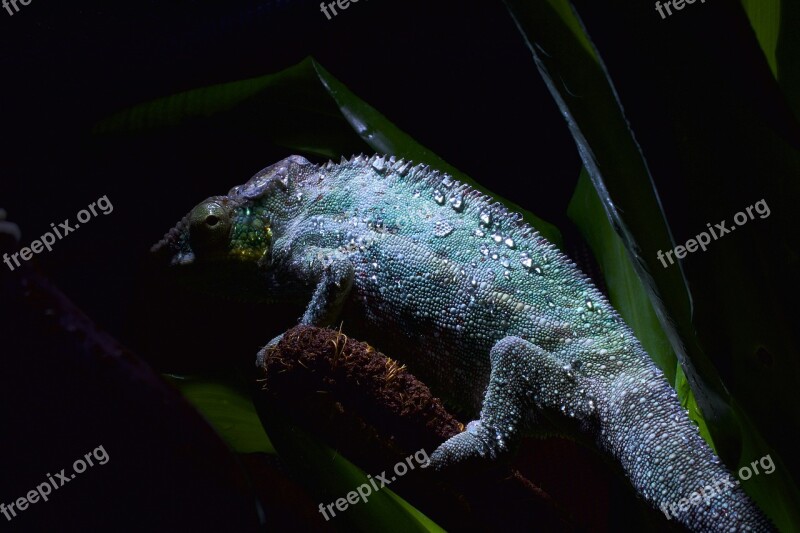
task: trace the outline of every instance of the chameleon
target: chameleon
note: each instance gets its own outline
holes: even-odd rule
[[[509,456],[522,437],[545,428],[581,436],[620,465],[638,495],[675,521],[695,531],[772,531],[773,525],[745,493],[700,435],[669,383],[604,295],[578,267],[518,214],[479,191],[431,167],[383,155],[363,156],[317,165],[295,154],[260,171],[244,184],[199,203],[151,250],[188,279],[200,279],[211,290],[260,301],[293,302],[306,306],[299,323],[316,326],[344,325],[347,332],[382,348],[402,346],[404,363],[447,403],[472,419],[464,431],[443,442],[431,455],[431,466],[438,471],[470,463],[484,464]],[[280,334],[257,352],[258,365],[280,340]],[[687,504],[691,494],[706,494],[700,503]],[[717,483],[712,498],[701,490]]]

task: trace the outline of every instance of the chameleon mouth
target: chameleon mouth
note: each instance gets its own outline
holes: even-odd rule
[[[155,261],[160,264],[173,265],[190,263],[193,259],[192,253],[186,254],[181,251],[181,240],[187,231],[188,223],[188,214],[165,234],[163,238],[151,247],[150,251]]]

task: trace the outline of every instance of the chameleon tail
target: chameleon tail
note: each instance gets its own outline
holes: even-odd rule
[[[769,520],[745,494],[738,481],[722,464],[700,435],[697,427],[682,408],[675,392],[660,372],[651,366],[637,374],[623,373],[616,378],[608,390],[607,401],[598,403],[600,419],[600,445],[618,460],[638,493],[662,511],[670,519],[674,519],[694,531],[775,531]]]

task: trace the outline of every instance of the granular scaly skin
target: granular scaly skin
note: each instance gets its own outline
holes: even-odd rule
[[[430,458],[439,469],[480,457],[492,460],[515,444],[523,431],[550,424],[586,435],[620,463],[639,495],[691,529],[702,531],[769,531],[773,527],[737,484],[705,503],[677,506],[698,489],[732,477],[708,447],[680,405],[674,391],[608,301],[565,255],[504,206],[443,173],[382,156],[356,157],[338,164],[314,165],[294,155],[259,172],[245,184],[201,203],[153,248],[177,266],[196,271],[210,288],[236,296],[275,301],[299,300],[308,304],[300,323],[317,326],[344,323],[344,330],[386,351],[401,346],[404,363],[439,396],[477,421],[441,445]],[[278,341],[277,337],[259,353],[259,362]]]

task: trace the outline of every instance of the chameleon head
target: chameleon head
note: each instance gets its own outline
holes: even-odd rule
[[[179,280],[194,286],[200,285],[238,299],[253,300],[253,287],[257,285],[268,290],[259,292],[258,300],[267,299],[274,288],[269,273],[272,264],[273,232],[280,217],[286,215],[280,210],[285,206],[290,206],[302,196],[289,196],[289,189],[298,181],[310,175],[315,167],[302,157],[291,156],[260,171],[246,183],[232,188],[227,195],[210,197],[196,206],[151,249],[158,264],[174,266],[179,273]]]
[[[267,217],[257,212],[246,202],[225,196],[215,196],[207,199],[196,206],[152,248],[152,252],[174,265],[215,266],[229,268],[239,263],[257,265],[267,260],[272,240],[272,231]]]

